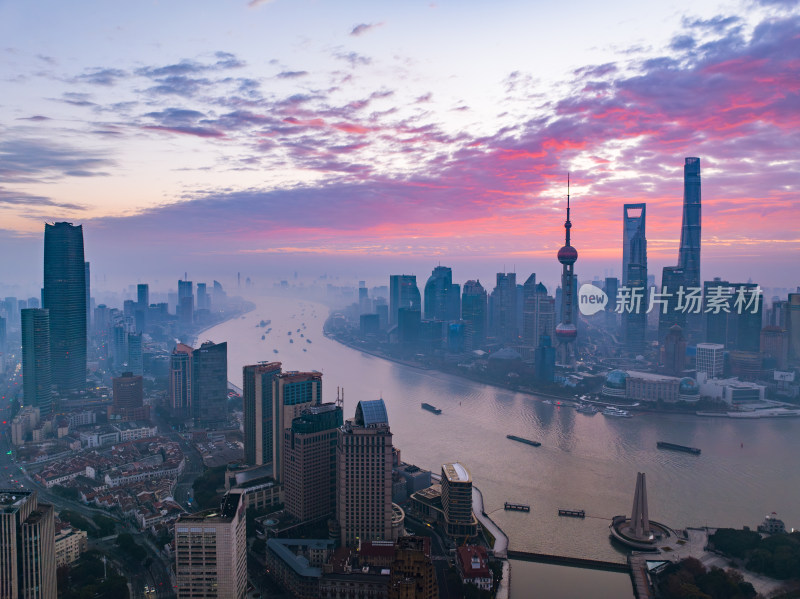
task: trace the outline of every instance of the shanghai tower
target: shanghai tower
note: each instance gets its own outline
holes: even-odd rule
[[[66,221],[52,224],[45,224],[43,308],[49,309],[51,368],[52,380],[61,396],[85,389],[87,361],[86,285],[82,226],[74,226]]]
[[[684,168],[684,193],[682,226],[678,267],[684,269],[684,285],[688,287],[700,287],[701,215],[701,194],[700,161],[699,157],[686,157]]]

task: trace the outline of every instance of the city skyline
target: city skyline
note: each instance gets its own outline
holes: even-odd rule
[[[5,5],[0,10],[5,49],[0,73],[7,89],[0,121],[0,207],[5,215],[0,248],[22,258],[4,262],[3,280],[19,279],[39,262],[41,222],[63,220],[86,224],[87,250],[95,276],[114,276],[114,262],[135,255],[139,277],[177,272],[229,268],[281,278],[293,270],[356,272],[371,259],[387,272],[404,259],[420,277],[442,258],[457,266],[479,262],[486,272],[534,270],[547,281],[558,277],[550,256],[557,250],[567,170],[572,173],[573,194],[580,216],[581,277],[619,266],[620,247],[617,220],[621,204],[647,202],[650,214],[648,253],[654,273],[674,263],[681,231],[681,167],[685,156],[700,156],[704,166],[704,265],[707,273],[734,280],[737,268],[772,285],[784,274],[797,275],[791,255],[800,245],[795,197],[799,170],[791,149],[799,145],[792,63],[799,55],[797,2],[765,2],[721,6],[711,2],[654,9],[620,4],[603,8],[586,5],[571,15],[509,2],[496,12],[471,3],[377,7],[354,2],[336,11],[320,5],[309,19],[302,3],[241,1],[187,15],[180,5],[115,12],[87,3],[67,11],[55,4],[38,8]],[[119,236],[120,227],[136,235]]]

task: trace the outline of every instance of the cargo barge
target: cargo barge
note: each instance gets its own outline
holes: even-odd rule
[[[667,442],[658,441],[656,446],[660,449],[664,449],[671,450],[680,451],[697,455],[701,455],[701,449]]]
[[[536,447],[542,446],[540,442],[527,439],[514,435],[507,435],[507,438],[516,441],[527,444]]]

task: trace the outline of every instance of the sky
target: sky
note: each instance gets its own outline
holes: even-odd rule
[[[589,2],[473,1],[418,2],[273,0],[97,2],[0,1],[0,283],[35,290],[41,284],[43,223],[64,220],[84,225],[86,259],[92,262],[93,284],[208,277],[232,281],[237,270],[256,279],[327,273],[385,283],[389,273],[414,272],[422,281],[436,264],[451,265],[457,281],[514,269],[523,281],[532,270],[547,282],[557,280],[569,175],[578,278],[620,274],[623,203],[647,202],[648,271],[660,279],[661,267],[677,263],[685,156],[701,157],[703,210],[702,275],[794,288],[800,279],[800,1]]]

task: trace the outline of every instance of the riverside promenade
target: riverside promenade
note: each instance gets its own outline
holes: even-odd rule
[[[472,490],[472,494],[473,512],[483,528],[494,541],[492,549],[495,556],[503,560],[503,575],[502,580],[497,590],[496,599],[508,599],[510,592],[510,562],[507,560],[509,540],[507,536],[491,519],[485,512],[482,494],[480,490],[473,485]]]

